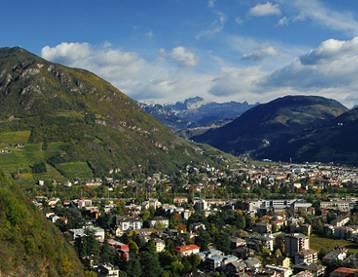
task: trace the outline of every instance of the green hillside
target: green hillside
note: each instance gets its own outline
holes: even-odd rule
[[[11,183],[1,172],[0,174],[0,257],[0,276],[82,276],[82,272],[81,265],[73,249],[64,240],[62,236],[55,226],[44,218],[24,197],[22,193],[15,184]]]
[[[85,70],[69,68],[61,65],[51,63],[20,48],[0,48],[0,168],[19,180],[36,179],[41,177],[62,179],[79,177],[83,179],[104,176],[112,169],[118,168],[123,172],[143,170],[150,172],[157,171],[170,172],[191,161],[204,161],[201,149],[172,134],[170,130],[142,111],[136,103],[110,84],[97,76]]]

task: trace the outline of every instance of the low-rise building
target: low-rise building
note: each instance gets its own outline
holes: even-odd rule
[[[197,254],[200,252],[200,247],[198,245],[194,244],[188,244],[190,245],[185,245],[176,247],[176,251],[182,256],[188,256],[192,255]]]

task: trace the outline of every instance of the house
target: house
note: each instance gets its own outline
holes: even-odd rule
[[[199,199],[197,198],[193,200],[193,205],[195,209],[195,210],[200,211],[206,211],[208,208],[208,204],[206,200],[202,199]]]
[[[77,201],[77,205],[79,209],[86,207],[91,207],[92,205],[92,200],[90,199],[80,199]]]
[[[288,277],[292,275],[293,272],[292,271],[290,268],[280,267],[282,266],[270,265],[266,265],[265,269],[272,271],[273,271],[278,274],[278,276],[284,277]]]
[[[123,235],[124,232],[131,230],[138,230],[142,229],[143,224],[141,220],[136,218],[129,218],[121,217],[117,217],[116,220],[116,225],[117,227],[115,232],[118,237],[122,235]]]
[[[258,223],[253,227],[253,231],[261,234],[270,233],[272,232],[272,225],[268,223]]]
[[[295,254],[294,259],[295,257],[295,264],[306,264],[308,265],[312,263],[316,263],[318,259],[318,255],[317,252],[311,249],[302,249],[302,250]]]
[[[142,205],[142,209],[147,209],[152,208],[157,209],[162,206],[162,204],[158,199],[152,198],[148,200],[143,202]]]
[[[348,250],[343,248],[338,248],[328,253],[324,256],[322,260],[324,264],[329,265],[333,265],[337,263],[338,262],[342,262],[345,258],[346,260]]]
[[[314,275],[309,271],[302,271],[298,273],[294,276],[297,277],[314,277]]]
[[[222,266],[223,261],[224,257],[225,256],[217,255],[211,255],[213,256],[208,256],[205,261],[205,268],[209,271],[214,271]]]
[[[119,256],[121,260],[126,261],[130,260],[129,259],[129,247],[128,245],[112,239],[108,239],[107,242],[109,246],[117,250]]]
[[[307,271],[311,272],[314,276],[323,276],[325,275],[326,267],[322,265],[315,263],[313,263],[309,265],[303,264],[295,265],[294,268],[294,272]]]
[[[234,248],[245,247],[247,244],[245,240],[237,237],[231,237],[230,242],[231,240],[231,248]]]
[[[286,268],[291,268],[291,259],[287,257],[282,257],[278,259],[278,265],[279,265]]]
[[[342,267],[340,267],[338,268],[332,272],[331,272],[329,276],[332,277],[352,277],[357,276],[358,273],[358,269]]]
[[[340,217],[334,220],[331,224],[336,227],[341,227],[345,225],[350,221],[350,217],[348,216],[342,216],[344,217]]]
[[[86,232],[88,231],[93,233],[94,237],[100,242],[104,242],[105,236],[105,231],[103,228],[92,226],[84,226],[84,227],[77,229],[71,229],[69,230],[73,237],[73,240],[86,236]]]
[[[164,251],[165,247],[166,246],[164,241],[161,239],[156,238],[154,239],[153,240],[156,250],[156,252],[159,253],[163,251]]]
[[[252,234],[254,235],[251,235],[247,238],[246,239],[247,246],[253,249],[258,251],[261,247],[265,247],[269,249],[271,251],[273,251],[274,247],[274,239],[273,235],[269,234],[265,234],[261,235],[257,234]]]
[[[173,203],[179,205],[187,204],[188,202],[188,198],[183,196],[177,196],[173,198]]]
[[[99,265],[96,269],[97,272],[99,277],[119,277],[119,270],[112,265],[110,264],[102,264],[104,265]]]
[[[185,245],[176,247],[176,251],[182,256],[188,256],[192,255],[197,254],[200,252],[200,247],[198,245],[192,244],[188,244],[190,245]]]
[[[169,228],[169,219],[162,217],[155,217],[149,221],[149,227],[152,228],[162,228],[164,229]]]
[[[196,232],[194,231],[206,230],[206,228],[205,224],[204,224],[200,222],[196,222],[191,224],[190,224],[189,228],[190,230]]]
[[[229,276],[238,276],[239,273],[243,273],[245,270],[246,266],[245,262],[241,259],[238,259],[238,260],[227,263],[223,266],[223,270],[226,275]]]
[[[254,257],[250,257],[244,261],[246,265],[248,270],[251,272],[255,273],[260,269],[262,265],[259,259]]]

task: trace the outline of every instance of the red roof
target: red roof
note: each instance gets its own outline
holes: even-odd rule
[[[184,252],[196,250],[200,250],[200,247],[197,245],[193,244],[189,244],[189,245],[180,246],[176,247],[176,251],[180,252]]]
[[[334,272],[341,273],[349,273],[347,274],[352,273],[358,272],[358,269],[349,268],[343,267],[339,267],[341,268],[337,268]]]

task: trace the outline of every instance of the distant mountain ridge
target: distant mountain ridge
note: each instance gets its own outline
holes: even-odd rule
[[[208,101],[201,97],[186,98],[183,102],[177,102],[174,104],[167,104],[163,105],[157,104],[149,104],[139,103],[139,106],[145,111],[149,113],[175,131],[196,128],[212,128],[221,126],[228,122],[232,121],[246,111],[255,106],[246,102],[241,103],[232,101],[230,102],[220,103]]]
[[[268,159],[286,161],[292,160],[300,162],[311,161],[337,162],[358,163],[357,159],[349,157],[346,152],[349,147],[353,152],[350,156],[356,156],[357,149],[347,142],[354,139],[353,130],[358,118],[356,108],[350,111],[340,103],[334,100],[315,96],[286,96],[272,101],[268,103],[259,105],[251,109],[232,122],[222,127],[208,131],[201,135],[192,138],[197,141],[207,143],[224,151],[238,155],[247,154],[256,159]],[[347,148],[341,158],[334,148],[334,144],[338,145],[338,141],[346,141]],[[344,130],[350,134],[349,139],[342,140]],[[342,151],[344,146],[342,143]]]

